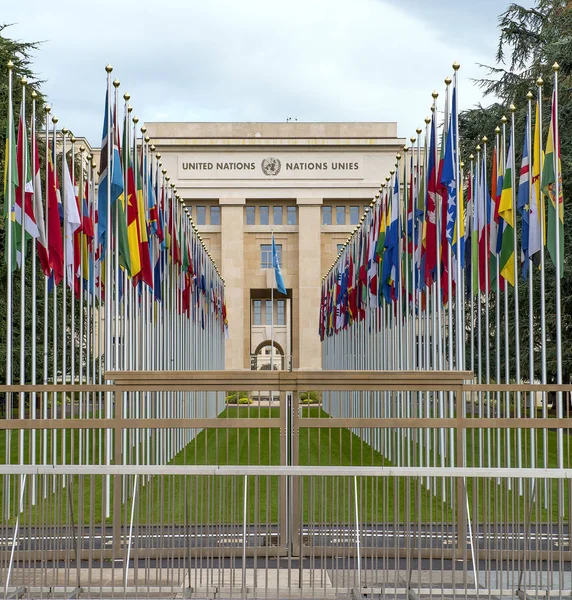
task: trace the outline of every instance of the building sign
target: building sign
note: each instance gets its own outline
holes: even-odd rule
[[[178,156],[178,180],[201,179],[257,179],[261,180],[278,179],[335,179],[360,180],[364,178],[363,156],[345,153],[279,153],[273,154],[228,152],[226,153],[186,153]]]

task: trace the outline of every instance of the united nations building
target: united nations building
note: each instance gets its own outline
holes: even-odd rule
[[[199,230],[202,238],[225,279],[230,333],[226,348],[226,369],[270,368],[270,360],[281,369],[320,369],[321,351],[317,325],[322,276],[335,259],[341,246],[355,227],[379,188],[380,183],[394,165],[396,153],[404,146],[406,140],[397,137],[397,123],[146,123],[147,131]],[[273,232],[287,292],[285,296],[275,290],[273,304],[271,291],[275,283],[271,250]],[[270,325],[274,322],[274,352]]]

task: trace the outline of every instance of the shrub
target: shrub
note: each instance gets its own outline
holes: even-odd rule
[[[309,391],[311,392],[304,392],[300,394],[300,404],[318,404],[320,400],[318,392],[314,391]]]
[[[235,392],[231,392],[228,396],[227,394],[226,400],[227,404],[249,404],[253,401],[248,397],[248,393],[244,391],[241,392]]]

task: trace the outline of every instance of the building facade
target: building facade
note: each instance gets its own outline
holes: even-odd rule
[[[225,281],[230,336],[226,349],[226,368],[231,369],[270,368],[321,368],[321,351],[317,327],[322,276],[335,259],[341,246],[355,227],[395,162],[395,154],[403,148],[406,140],[397,138],[397,123],[146,123],[147,132],[186,205]],[[272,232],[276,243],[287,294],[272,293],[274,282],[271,251]]]

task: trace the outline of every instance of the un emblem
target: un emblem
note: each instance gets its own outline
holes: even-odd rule
[[[279,159],[271,157],[263,159],[261,164],[261,168],[263,172],[266,176],[277,176],[281,169],[281,163]]]

